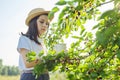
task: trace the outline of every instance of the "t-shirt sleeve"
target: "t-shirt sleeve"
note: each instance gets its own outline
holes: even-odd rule
[[[30,39],[25,36],[20,36],[18,43],[17,50],[19,53],[20,51],[20,49],[23,48],[29,50],[31,50],[30,41]]]

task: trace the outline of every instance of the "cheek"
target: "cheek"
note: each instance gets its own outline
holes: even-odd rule
[[[41,29],[40,26],[37,25],[37,29],[39,33]]]
[[[39,26],[38,28],[38,32],[40,32],[41,31],[41,27]]]
[[[42,29],[41,28],[40,24],[37,24],[37,27],[38,31]]]

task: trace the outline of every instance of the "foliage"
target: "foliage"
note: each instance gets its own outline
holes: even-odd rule
[[[0,58],[0,74],[1,76],[2,69],[3,63],[2,65],[2,60]]]
[[[35,66],[34,71],[36,75],[37,76],[38,76],[47,70],[50,71],[54,71],[58,70],[66,73],[67,75],[68,80],[102,80],[100,79],[107,80],[119,80],[120,78],[120,19],[119,6],[120,0],[113,0],[106,2],[106,0],[70,0],[72,1],[66,0],[61,0],[56,3],[56,7],[52,9],[54,10],[50,12],[53,14],[49,14],[49,18],[53,16],[56,12],[60,11],[59,7],[63,5],[63,8],[59,14],[58,21],[52,25],[53,26],[49,29],[51,30],[47,36],[45,42],[49,50],[48,55],[42,57],[42,62]],[[53,47],[55,44],[64,42],[64,38],[70,38],[68,37],[76,39],[71,45],[67,52],[63,52],[63,51],[57,54],[56,53],[53,49]],[[92,32],[87,31],[85,26],[84,25],[87,21],[92,19],[96,20],[97,17],[98,19],[98,24],[92,27],[94,31],[96,29],[96,33],[93,34]],[[109,10],[101,14],[98,8],[100,6],[110,2],[114,2],[115,6],[116,7],[111,10]],[[74,35],[74,31],[78,33],[78,35]],[[94,34],[95,34],[95,38],[94,35]],[[85,56],[82,55],[84,54]]]
[[[7,66],[2,64],[2,60],[0,58],[0,75],[5,76],[10,75],[8,76],[12,76],[15,75],[13,76],[18,75],[20,74],[18,67],[14,66]]]

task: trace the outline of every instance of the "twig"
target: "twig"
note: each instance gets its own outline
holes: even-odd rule
[[[105,4],[113,2],[115,0],[110,0],[112,1],[108,1],[100,4],[101,5],[95,6],[98,7]]]

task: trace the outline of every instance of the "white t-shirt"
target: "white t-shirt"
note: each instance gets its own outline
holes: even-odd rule
[[[39,45],[35,42],[34,41],[29,39],[28,37],[21,35],[19,39],[18,46],[17,47],[17,51],[20,53],[20,48],[24,48],[28,50],[36,52],[36,54],[39,54],[41,50],[42,51],[44,48],[43,49],[44,45],[43,47]],[[32,70],[33,68],[34,67],[30,68],[26,68],[22,57],[21,54],[19,56],[19,68],[21,71],[24,70]],[[44,41],[41,39],[39,39],[39,42],[41,42],[41,44],[44,44]]]

